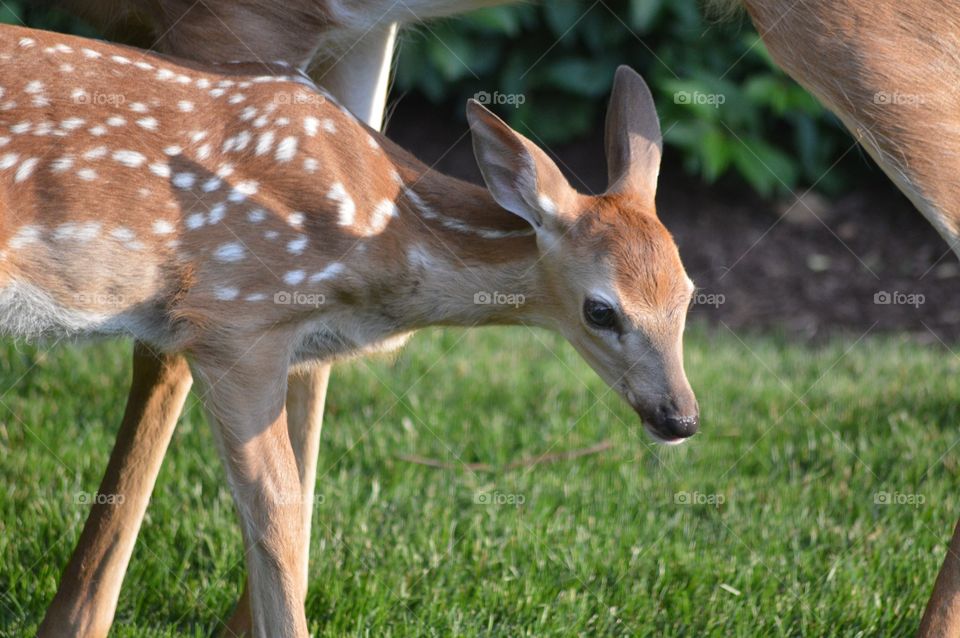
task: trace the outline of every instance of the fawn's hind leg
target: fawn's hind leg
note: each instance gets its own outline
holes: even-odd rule
[[[139,344],[134,347],[133,377],[125,413],[108,466],[99,488],[99,494],[123,496],[110,502],[97,502],[93,505],[76,548],[63,574],[59,588],[39,629],[38,636],[57,638],[65,636],[89,638],[106,637],[112,623],[122,582],[159,469],[192,381],[189,369],[183,357],[158,354]]]

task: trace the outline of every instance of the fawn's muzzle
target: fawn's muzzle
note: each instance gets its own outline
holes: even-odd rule
[[[635,408],[651,435],[661,443],[678,444],[695,434],[699,428],[699,408],[695,400],[688,406],[678,406],[676,401],[671,400],[658,406],[653,410],[646,410],[639,408]]]

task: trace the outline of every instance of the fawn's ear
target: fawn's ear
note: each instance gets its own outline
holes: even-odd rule
[[[570,214],[577,193],[569,184],[556,165],[539,147],[512,129],[503,121],[475,100],[471,99],[467,105],[467,118],[471,129],[474,153],[485,183],[494,200],[502,207],[524,219],[537,229],[554,225]]]
[[[620,66],[616,73],[605,126],[605,141],[608,170],[608,193],[631,193],[652,199],[655,195],[662,153],[662,136],[654,102],[649,89],[641,76],[627,66]]]

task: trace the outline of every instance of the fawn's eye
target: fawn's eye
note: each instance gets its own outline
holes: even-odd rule
[[[604,301],[589,298],[584,301],[583,312],[585,319],[590,326],[597,329],[612,330],[617,329],[618,325],[617,314],[614,308]]]

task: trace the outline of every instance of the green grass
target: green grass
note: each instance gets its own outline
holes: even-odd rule
[[[342,365],[334,372],[320,460],[307,611],[311,628],[318,636],[898,636],[914,632],[957,514],[960,360],[948,351],[890,337],[844,338],[813,348],[770,337],[737,337],[724,329],[694,328],[687,339],[687,369],[702,406],[703,432],[681,448],[652,447],[635,417],[556,336],[527,329],[423,332],[398,356]],[[47,351],[6,345],[0,360],[0,543],[0,636],[33,634],[88,512],[75,495],[96,490],[121,415],[128,372],[128,345],[102,344]],[[115,636],[208,636],[228,614],[243,578],[240,534],[209,430],[192,397],[161,473],[120,600]],[[584,448],[607,439],[614,448],[592,456],[510,471],[470,472],[461,463],[485,463],[498,467],[535,454]],[[877,504],[877,492],[923,496],[921,506]],[[460,469],[433,469],[398,458],[412,454],[452,463]],[[684,493],[723,504],[678,504]]]

